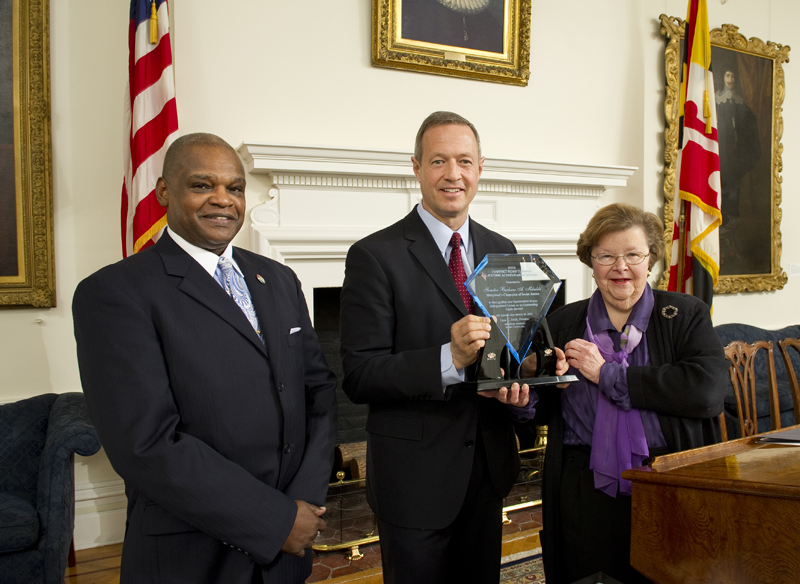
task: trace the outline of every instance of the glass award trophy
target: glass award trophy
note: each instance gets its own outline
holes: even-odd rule
[[[561,285],[561,281],[537,254],[488,254],[475,269],[464,284],[483,314],[491,319],[491,334],[479,356],[477,380],[465,383],[479,391],[489,391],[510,386],[514,381],[531,387],[578,381],[575,375],[555,376],[556,357],[551,336],[544,317],[549,309]],[[520,364],[530,351],[537,355],[537,369],[534,377],[521,379],[516,377]]]

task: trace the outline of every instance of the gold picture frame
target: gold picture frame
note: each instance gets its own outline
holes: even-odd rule
[[[11,0],[11,15],[4,10],[2,26],[12,34],[0,33],[0,52],[5,54],[2,70],[0,105],[4,110],[10,110],[8,95],[13,103],[13,116],[2,115],[4,127],[0,128],[0,307],[29,306],[44,308],[56,306],[50,108],[49,43],[49,2],[45,0]]]
[[[780,265],[781,249],[781,187],[783,118],[782,109],[785,93],[783,63],[788,61],[790,47],[743,36],[735,25],[725,24],[711,31],[712,65],[716,94],[721,173],[723,224],[720,230],[720,277],[714,291],[720,293],[782,289],[788,279]],[[665,98],[664,206],[665,238],[667,244],[666,269],[658,286],[663,289],[667,288],[672,247],[676,169],[679,134],[679,100],[682,39],[685,33],[685,21],[661,14],[661,34],[667,37],[665,56],[666,93]]]
[[[373,66],[414,71],[522,86],[527,86],[529,77],[531,14],[531,0],[373,0],[372,62]]]

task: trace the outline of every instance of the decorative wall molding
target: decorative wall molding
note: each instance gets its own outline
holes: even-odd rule
[[[248,172],[255,175],[265,175],[268,183],[265,201],[251,209],[251,250],[282,262],[324,260],[344,260],[349,246],[361,238],[401,218],[422,198],[408,152],[244,142],[237,148]],[[487,158],[470,214],[480,222],[507,235],[521,251],[562,255],[573,255],[578,235],[597,206],[597,201],[606,189],[623,187],[636,169],[631,167],[591,165]],[[543,213],[562,220],[545,227],[522,228],[519,218]],[[576,201],[582,211],[574,214],[573,221],[564,221],[563,200]]]
[[[124,482],[121,478],[109,481],[81,483],[75,484],[75,517],[74,540],[76,549],[84,549],[123,542],[124,537],[127,507],[127,499],[125,493]]]
[[[330,186],[358,186],[362,188],[412,188],[417,184],[410,163],[411,152],[339,148],[244,142],[237,148],[248,172],[256,174],[269,174],[281,181],[303,181],[312,180],[321,185]],[[481,191],[490,189],[495,192],[508,192],[586,196],[599,196],[605,189],[625,186],[636,167],[588,165],[507,159],[486,158],[481,181]],[[547,185],[552,188],[534,189],[534,185]],[[394,184],[391,177],[407,179]],[[379,184],[372,182],[373,178],[380,178]],[[303,175],[318,175],[313,179]]]

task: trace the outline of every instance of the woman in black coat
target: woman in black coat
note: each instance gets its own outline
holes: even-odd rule
[[[598,210],[578,240],[578,257],[592,269],[597,289],[589,299],[566,305],[547,318],[555,345],[564,349],[571,370],[580,380],[563,389],[540,390],[536,407],[537,424],[548,424],[548,444],[545,458],[542,543],[547,584],[571,583],[600,571],[625,583],[648,581],[630,566],[631,485],[619,475],[626,469],[646,464],[651,457],[719,442],[719,426],[716,418],[722,411],[728,365],[720,341],[712,326],[709,307],[697,298],[685,294],[652,290],[647,282],[648,271],[664,254],[662,224],[656,216],[626,204],[613,204]]]

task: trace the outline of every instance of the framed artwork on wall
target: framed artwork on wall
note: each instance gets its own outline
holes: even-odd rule
[[[523,86],[527,85],[529,76],[531,0],[373,0],[372,62],[374,66],[422,72]]]
[[[0,307],[19,306],[52,307],[56,305],[54,253],[50,115],[49,50],[49,3],[45,0],[0,0]]]
[[[720,167],[722,225],[719,230],[720,246],[720,278],[714,292],[719,293],[781,289],[789,279],[781,267],[781,186],[783,118],[782,109],[785,93],[783,63],[788,61],[789,47],[755,38],[746,39],[735,25],[726,24],[710,31],[712,49],[711,66],[713,74]],[[666,92],[664,106],[665,120],[664,216],[667,247],[667,270],[659,285],[665,288],[668,281],[672,238],[679,126],[679,104],[681,53],[684,47],[685,22],[678,18],[661,15],[661,32],[668,40],[665,55]]]

